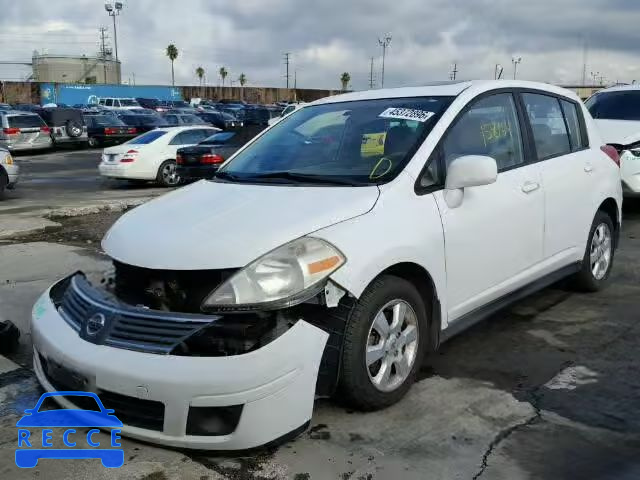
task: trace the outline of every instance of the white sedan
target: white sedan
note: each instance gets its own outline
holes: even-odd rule
[[[213,127],[193,126],[154,129],[120,145],[104,149],[99,169],[101,175],[107,178],[149,181],[155,181],[164,186],[168,187],[177,185],[180,179],[176,172],[176,152],[180,148],[197,144],[220,130]]]

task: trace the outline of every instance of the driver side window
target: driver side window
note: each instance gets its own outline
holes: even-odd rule
[[[441,147],[441,151],[446,167],[450,165],[452,161],[461,156],[472,155],[490,156],[496,160],[499,172],[524,164],[523,147],[517,112],[514,99],[512,93],[502,93],[483,98],[474,103],[462,116],[457,119],[455,124],[449,131]]]

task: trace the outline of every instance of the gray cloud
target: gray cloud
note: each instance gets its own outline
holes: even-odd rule
[[[169,62],[164,53],[167,44],[175,43],[181,52],[175,67],[179,83],[196,83],[194,69],[201,64],[208,73],[208,83],[218,83],[217,71],[222,64],[231,72],[229,79],[235,79],[243,71],[252,85],[284,85],[282,53],[292,52],[291,74],[295,69],[300,87],[336,88],[342,71],[351,72],[353,88],[367,88],[369,72],[369,57],[374,56],[379,77],[380,55],[377,37],[386,31],[393,34],[387,65],[386,86],[418,84],[433,80],[446,79],[453,63],[457,61],[460,78],[491,78],[496,63],[503,64],[506,75],[511,75],[511,58],[515,55],[523,58],[518,77],[565,83],[576,83],[581,79],[584,42],[589,46],[588,72],[599,71],[611,81],[629,81],[640,77],[637,65],[636,47],[640,41],[640,4],[634,0],[477,0],[462,2],[439,0],[377,0],[359,1],[243,0],[239,2],[224,0],[189,0],[180,3],[166,0],[125,0],[125,10],[118,20],[119,49],[125,78],[135,72],[138,83],[167,83],[170,79]],[[57,0],[55,9],[45,0],[22,0],[18,2],[5,2],[0,20],[0,50],[2,59],[29,59],[33,49],[67,53],[94,53],[97,49],[97,27],[112,25],[98,0]],[[0,76],[7,78],[25,75],[25,68],[0,66]]]

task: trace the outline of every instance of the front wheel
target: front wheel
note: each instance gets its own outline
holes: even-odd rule
[[[581,269],[576,275],[573,280],[574,285],[580,290],[588,292],[595,292],[601,290],[606,284],[609,278],[613,264],[614,252],[614,226],[610,216],[601,211],[598,211],[591,226],[586,249],[583,259]]]
[[[177,172],[177,163],[173,160],[167,160],[160,165],[157,175],[157,183],[165,187],[172,187],[177,186],[180,182],[180,178]]]
[[[399,401],[407,392],[413,383],[422,361],[428,340],[427,316],[425,303],[415,286],[406,280],[393,276],[382,276],[374,281],[365,291],[355,306],[345,331],[340,384],[340,390],[348,404],[362,410],[374,410],[387,407]]]

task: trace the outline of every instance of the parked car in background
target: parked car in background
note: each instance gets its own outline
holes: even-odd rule
[[[212,178],[221,164],[264,129],[253,125],[245,127],[216,133],[207,138],[197,145],[178,149],[176,159],[178,176],[185,181]]]
[[[169,126],[177,126],[200,125],[205,125],[208,123],[198,116],[190,113],[186,114],[172,113],[167,113],[162,116]]]
[[[125,124],[119,117],[115,115],[93,114],[89,115],[85,114],[84,118],[87,128],[89,146],[94,147],[109,144],[120,144],[133,138],[139,134],[136,128]]]
[[[142,109],[143,107],[133,98],[115,98],[112,97],[108,98],[98,98],[98,105],[102,106],[108,109],[121,110]]]
[[[198,109],[194,107],[189,106],[187,107],[183,107],[173,108],[167,111],[166,113],[173,114],[195,114],[200,113]]]
[[[636,85],[609,88],[599,91],[586,101],[586,105],[594,119],[605,142],[615,148],[620,156],[622,188],[625,196],[640,196],[640,87]]]
[[[18,181],[19,172],[19,168],[12,156],[9,150],[0,143],[0,198],[3,197],[5,189],[13,189]]]
[[[279,120],[303,107],[307,103],[301,102],[300,103],[292,104],[289,105],[284,108],[278,117],[272,118],[268,121],[269,125],[272,125],[278,122]]]
[[[14,107],[13,107],[9,104],[5,103],[0,103],[0,110],[9,110],[13,108],[18,109]]]
[[[88,142],[87,128],[84,122],[82,111],[78,109],[54,107],[56,108],[43,108],[37,111],[51,131],[51,137],[56,145],[70,144],[80,146],[86,146]]]
[[[144,98],[138,97],[135,99],[142,108],[157,111],[156,109],[160,106],[160,101],[156,99]]]
[[[134,114],[122,112],[119,112],[117,116],[122,122],[131,127],[135,127],[139,133],[144,133],[159,127],[164,127],[169,126],[168,122],[160,115],[155,113],[153,114]]]
[[[139,136],[121,145],[104,149],[99,169],[100,174],[108,178],[134,180],[153,181],[167,187],[179,185],[180,179],[176,172],[176,154],[178,149],[186,146],[195,145],[220,130],[212,127],[189,127],[168,127],[155,129]]]
[[[246,109],[244,105],[230,104],[223,105],[220,106],[219,110],[223,112],[228,113],[232,115],[239,121],[244,121],[245,119]]]
[[[196,115],[200,118],[205,122],[223,130],[226,130],[230,128],[241,127],[245,124],[238,120],[233,116],[229,114],[224,112],[212,111],[206,111],[204,112],[200,112]]]
[[[25,111],[11,110],[0,110],[0,144],[3,144],[11,151],[39,150],[48,148],[52,146],[51,129],[38,114]]]
[[[245,125],[252,125],[267,126],[271,117],[269,110],[265,107],[260,105],[247,105],[244,109],[244,116],[243,121]]]

